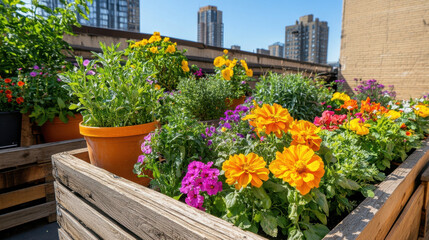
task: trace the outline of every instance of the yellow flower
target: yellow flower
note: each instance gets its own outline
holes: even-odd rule
[[[228,67],[230,67],[231,62],[228,58],[225,62],[225,65]]]
[[[166,37],[162,40],[165,42],[171,41],[170,40],[170,38],[168,37]]]
[[[174,45],[169,45],[166,50],[165,52],[168,53],[173,53],[177,50],[176,49]]]
[[[253,75],[253,70],[252,69],[248,69],[246,70],[246,74],[248,77],[252,77]]]
[[[246,60],[240,60],[241,65],[243,66],[247,73],[248,66],[246,62],[244,61]]]
[[[233,75],[233,70],[230,68],[225,68],[225,69],[221,71],[222,75],[225,80],[231,80],[231,78]]]
[[[356,132],[356,134],[361,135],[367,135],[369,132],[369,127],[371,127],[371,125],[360,121],[362,120],[358,118],[354,118],[356,119],[351,120],[346,126],[351,130]]]
[[[322,139],[317,135],[321,130],[321,129],[317,127],[312,123],[304,120],[301,120],[294,122],[291,127],[290,132],[292,136],[293,141],[292,141],[291,145],[305,145],[309,147],[314,151],[318,151],[320,149],[320,145],[322,141]]]
[[[149,51],[155,54],[158,53],[158,48],[156,47],[152,47],[148,50],[151,50]]]
[[[130,45],[130,48],[145,46],[148,42],[148,41],[147,39],[143,39],[140,41]]]
[[[155,32],[154,31],[153,36],[160,36],[160,32]]]
[[[215,67],[223,67],[221,66],[225,65],[225,60],[223,56],[219,56],[214,59],[214,63],[213,63]]]
[[[135,69],[135,65],[130,65],[131,68]]]
[[[317,155],[316,155],[312,149],[305,145],[293,145],[288,148],[284,148],[284,152],[276,152],[276,159],[268,167],[275,177],[287,182],[298,190],[302,195],[306,195],[313,188],[318,188],[321,180],[325,172],[323,160]]]
[[[221,169],[225,172],[226,182],[230,185],[235,185],[235,188],[238,190],[250,184],[253,186],[258,188],[262,186],[262,180],[264,181],[268,180],[269,171],[266,167],[266,163],[263,158],[254,153],[250,153],[247,155],[242,154],[230,156],[229,159],[224,162]]]
[[[159,32],[154,32],[154,35],[150,37],[148,42],[151,43],[161,41],[162,39],[159,34]]]
[[[415,114],[419,116],[424,118],[429,117],[429,107],[428,107],[424,105],[420,104],[413,107],[417,110],[415,110]]]
[[[182,66],[181,67],[184,72],[189,72],[190,68],[189,70],[188,62],[186,60],[182,60],[181,64]]]
[[[350,100],[350,97],[345,93],[336,92],[335,94],[334,92],[332,99],[331,97],[331,101],[333,101],[337,99],[345,102],[346,101]]]
[[[236,59],[235,59],[231,62],[230,63],[229,67],[232,68],[236,66],[238,60]]]
[[[400,117],[401,115],[401,113],[397,111],[393,110],[389,110],[388,112],[384,114],[384,116],[391,119],[392,120],[394,120]]]
[[[221,132],[225,132],[227,129],[228,128],[222,127],[221,130]]]
[[[264,133],[268,135],[273,132],[278,138],[282,137],[283,133],[287,133],[293,120],[287,109],[277,104],[275,102],[272,106],[265,103],[261,108],[257,105],[252,109],[251,113],[243,118],[243,120],[250,120],[249,123],[251,126],[255,127],[255,131],[259,134],[262,130]]]
[[[161,88],[161,86],[157,84],[155,84],[154,87],[156,90],[160,90]]]
[[[226,49],[224,49],[223,52],[225,55],[228,54],[228,50]]]

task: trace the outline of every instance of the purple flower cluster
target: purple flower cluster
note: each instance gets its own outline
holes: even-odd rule
[[[216,133],[216,128],[213,126],[209,127],[207,127],[205,131],[205,135],[203,132],[201,135],[203,139],[207,139],[205,138],[209,137],[213,136],[214,133]]]
[[[224,113],[225,115],[225,117],[224,118],[220,118],[220,120],[225,122],[226,123],[229,121],[235,122],[239,122],[242,116],[246,114],[249,110],[249,108],[243,105],[238,105],[235,109],[234,111],[230,110],[228,110]],[[226,127],[225,124],[224,127]]]
[[[388,86],[390,90],[384,90],[385,86],[382,84],[377,83],[377,80],[373,79],[363,81],[356,79],[354,80],[359,82],[362,83],[353,89],[360,94],[364,94],[364,95],[369,97],[372,99],[377,99],[377,95],[381,95],[383,96],[387,95],[393,98],[396,97],[396,93],[397,92],[393,91],[394,87],[395,86],[391,85]]]
[[[203,73],[201,67],[200,69],[194,72],[193,75],[195,75],[197,77],[203,77]]]
[[[143,153],[144,154],[150,154],[152,153],[152,149],[150,145],[151,139],[154,133],[149,133],[148,135],[144,137],[144,141],[145,140],[141,146],[141,150]],[[142,163],[144,162],[146,156],[144,155],[140,155],[137,162]]]
[[[198,161],[192,161],[188,166],[188,172],[182,180],[182,185],[180,189],[180,192],[187,195],[185,202],[189,205],[199,209],[205,211],[205,208],[203,208],[204,198],[200,193],[205,192],[210,196],[215,195],[222,190],[222,182],[218,180],[219,170],[215,168],[211,168],[214,162],[205,163]]]

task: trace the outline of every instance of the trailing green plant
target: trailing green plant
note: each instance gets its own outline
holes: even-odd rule
[[[227,82],[221,79],[210,76],[209,75],[208,77],[199,79],[191,78],[182,79],[178,86],[179,93],[175,94],[175,98],[178,104],[186,109],[199,121],[206,120],[219,119],[223,114],[227,108],[224,100],[231,94]]]
[[[70,106],[70,109],[77,109],[83,114],[83,125],[87,126],[102,127],[116,127],[129,126],[147,123],[155,120],[157,110],[159,105],[158,100],[162,95],[162,91],[152,83],[148,77],[153,73],[147,68],[146,63],[134,61],[134,53],[129,53],[127,60],[124,60],[124,51],[118,51],[119,44],[108,47],[101,43],[100,44],[103,53],[94,53],[95,58],[86,64],[80,56],[76,58],[78,66],[72,71],[66,72],[60,75],[61,79],[68,84],[68,89],[70,93],[78,98],[78,103]]]
[[[0,75],[4,77],[13,76],[18,68],[28,69],[36,65],[44,65],[49,68],[60,67],[65,63],[65,56],[63,50],[71,50],[69,44],[63,40],[64,34],[72,34],[72,26],[80,26],[77,20],[77,14],[87,19],[86,14],[90,13],[86,2],[78,0],[72,1],[60,0],[60,3],[64,6],[51,9],[41,4],[39,0],[32,0],[29,8],[25,6],[25,2],[18,0],[3,0],[0,4]],[[44,14],[39,14],[44,11]]]
[[[328,90],[313,80],[300,74],[285,74],[269,73],[268,75],[261,78],[260,82],[256,84],[256,88],[253,95],[256,101],[260,101],[263,103],[271,104],[276,103],[288,109],[292,116],[297,119],[308,120],[312,121],[316,116],[320,116],[323,110],[321,103],[325,102],[329,99],[326,93]]]

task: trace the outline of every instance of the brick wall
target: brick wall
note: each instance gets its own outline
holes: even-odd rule
[[[425,92],[429,92],[429,0],[343,0],[343,13],[341,51],[340,58],[341,74],[352,89],[357,85],[353,78],[370,79],[376,79],[385,85],[394,85],[400,99],[420,96]]]

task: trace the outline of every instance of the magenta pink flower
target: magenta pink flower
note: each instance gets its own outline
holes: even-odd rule
[[[314,123],[316,126],[320,126],[322,129],[326,129],[331,131],[339,128],[338,126],[342,124],[343,122],[347,117],[346,115],[335,115],[335,113],[336,112],[327,110],[322,113],[322,117],[315,117]]]

